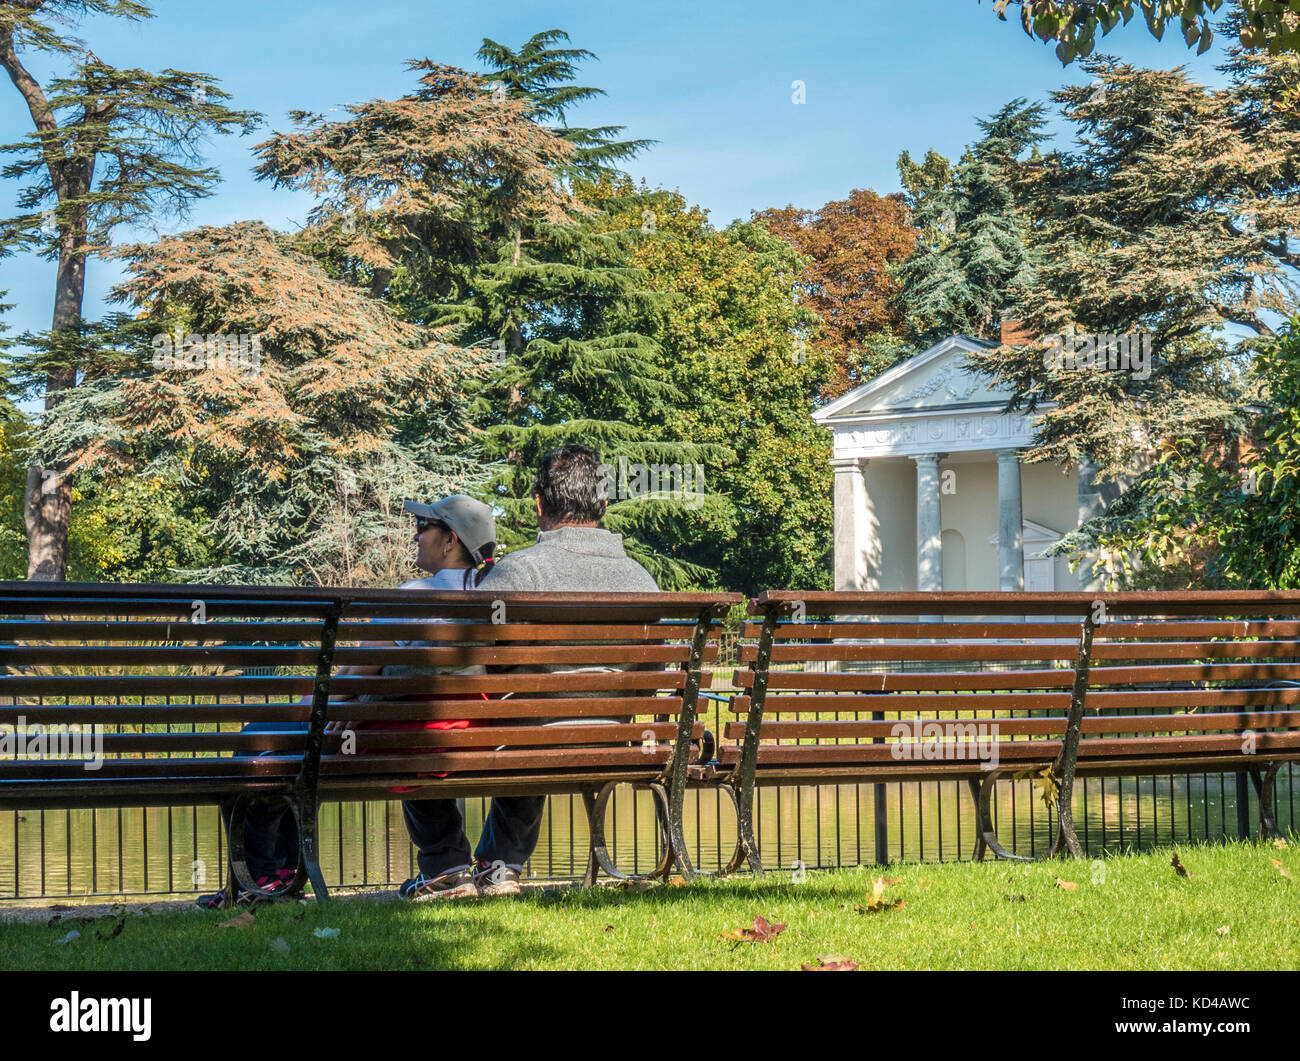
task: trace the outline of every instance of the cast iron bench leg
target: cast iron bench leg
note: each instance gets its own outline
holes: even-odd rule
[[[987,851],[987,843],[984,837],[985,823],[981,816],[980,782],[973,778],[969,778],[968,784],[972,799],[976,817],[975,840],[972,855],[972,861],[984,861]],[[992,828],[991,823],[988,823],[988,829]]]
[[[656,803],[656,821],[659,829],[662,852],[659,862],[651,872],[640,874],[625,874],[618,869],[609,853],[604,828],[608,800],[619,782],[609,782],[603,786],[589,803],[584,797],[588,812],[591,843],[591,856],[606,874],[618,880],[636,881],[667,877],[674,863],[672,840],[668,826],[669,805],[668,792],[662,784],[653,781],[647,786],[654,796]],[[594,882],[594,874],[589,862],[588,875]]]
[[[1273,791],[1277,775],[1282,762],[1273,762],[1261,776],[1260,768],[1253,768],[1248,771],[1257,794],[1259,810],[1259,828],[1261,840],[1280,835],[1273,809]]]
[[[1030,862],[1036,861],[1033,857],[1018,855],[1009,851],[1001,845],[993,825],[989,805],[990,796],[997,779],[1004,771],[993,770],[989,772],[980,788],[978,807],[978,826],[984,843],[999,858],[1010,860]]]
[[[595,832],[591,827],[594,820],[594,807],[596,799],[596,790],[583,790],[582,796],[589,825],[589,851],[587,865],[582,882],[583,887],[591,887],[595,885],[599,872],[599,863],[596,853],[596,845]]]
[[[313,888],[313,892],[318,902],[329,900],[329,895],[319,863],[318,832],[318,809],[315,799],[308,796],[295,801],[294,810],[298,823],[300,842],[300,861]]]

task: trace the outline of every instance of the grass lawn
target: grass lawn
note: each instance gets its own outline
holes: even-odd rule
[[[826,955],[844,955],[865,970],[940,969],[1299,969],[1300,965],[1300,852],[1294,840],[1286,849],[1266,843],[1179,847],[1178,854],[1190,877],[1176,874],[1169,849],[1102,860],[1035,864],[912,864],[809,874],[797,883],[787,874],[629,888],[534,890],[522,897],[417,904],[355,900],[261,907],[250,926],[218,927],[237,913],[190,910],[103,918],[79,925],[68,912],[56,923],[0,921],[0,967],[19,970],[368,969],[628,969],[795,970]],[[739,942],[722,934],[752,924],[756,915],[787,925],[771,942]],[[884,910],[862,912],[878,876],[886,878]],[[329,928],[338,936],[317,939],[313,931]],[[55,943],[75,928],[81,938]]]

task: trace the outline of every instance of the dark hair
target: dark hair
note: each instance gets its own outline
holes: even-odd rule
[[[473,589],[491,569],[493,562],[494,545],[490,543],[481,548],[484,558],[483,565],[476,569],[474,559],[465,543],[456,535],[458,548],[460,553],[460,559],[468,565],[464,570],[462,581],[462,589]],[[435,519],[428,521],[445,533],[456,534],[445,522]]]
[[[607,502],[601,491],[600,457],[592,448],[578,444],[566,444],[548,451],[540,459],[531,492],[540,499],[542,516],[553,523],[596,523],[604,514]]]

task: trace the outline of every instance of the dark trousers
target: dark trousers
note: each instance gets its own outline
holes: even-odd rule
[[[280,869],[296,869],[299,856],[299,833],[295,816],[285,800],[253,800],[247,809],[244,830],[246,864],[254,881],[273,874]],[[283,723],[247,723],[240,732],[307,732],[307,724]]]
[[[461,813],[456,801],[451,799],[403,800],[404,816],[412,842],[419,852],[418,863],[421,873],[432,878],[449,869],[470,864],[471,856]],[[523,866],[537,845],[546,799],[543,795],[493,798],[474,857],[489,865],[499,861],[509,866]]]
[[[299,833],[295,816],[287,802],[280,800],[257,800],[250,804],[246,812],[244,831],[246,864],[254,881],[273,874],[280,869],[296,869],[299,858]]]

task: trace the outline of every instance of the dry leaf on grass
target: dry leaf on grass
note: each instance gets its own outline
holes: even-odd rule
[[[1279,837],[1272,840],[1273,847],[1279,849],[1288,849],[1288,842],[1283,838]]]
[[[1281,876],[1289,880],[1294,879],[1290,872],[1282,863],[1280,859],[1270,859],[1271,863],[1277,868]]]
[[[1220,936],[1226,936],[1230,934],[1230,927],[1226,925],[1216,928],[1216,934]]]
[[[1177,851],[1172,854],[1171,865],[1175,870],[1179,876],[1190,879],[1192,874],[1184,867],[1180,860]]]
[[[772,923],[758,915],[754,920],[752,928],[743,927],[727,932],[722,933],[722,938],[751,943],[773,941],[786,927],[786,923]]]
[[[868,898],[866,906],[856,906],[858,913],[866,914],[877,913],[901,908],[905,905],[905,901],[901,899],[886,900],[884,896],[884,890],[886,886],[886,878],[880,877],[873,883],[872,892]]]
[[[246,911],[229,920],[221,923],[216,927],[221,928],[233,928],[250,926],[254,924],[256,919],[253,913]]]
[[[816,964],[801,964],[801,970],[806,971],[856,971],[860,964],[846,957],[836,955],[818,956]]]
[[[1068,881],[1058,877],[1055,882],[1057,888],[1068,891],[1076,891],[1079,886],[1077,882]]]

